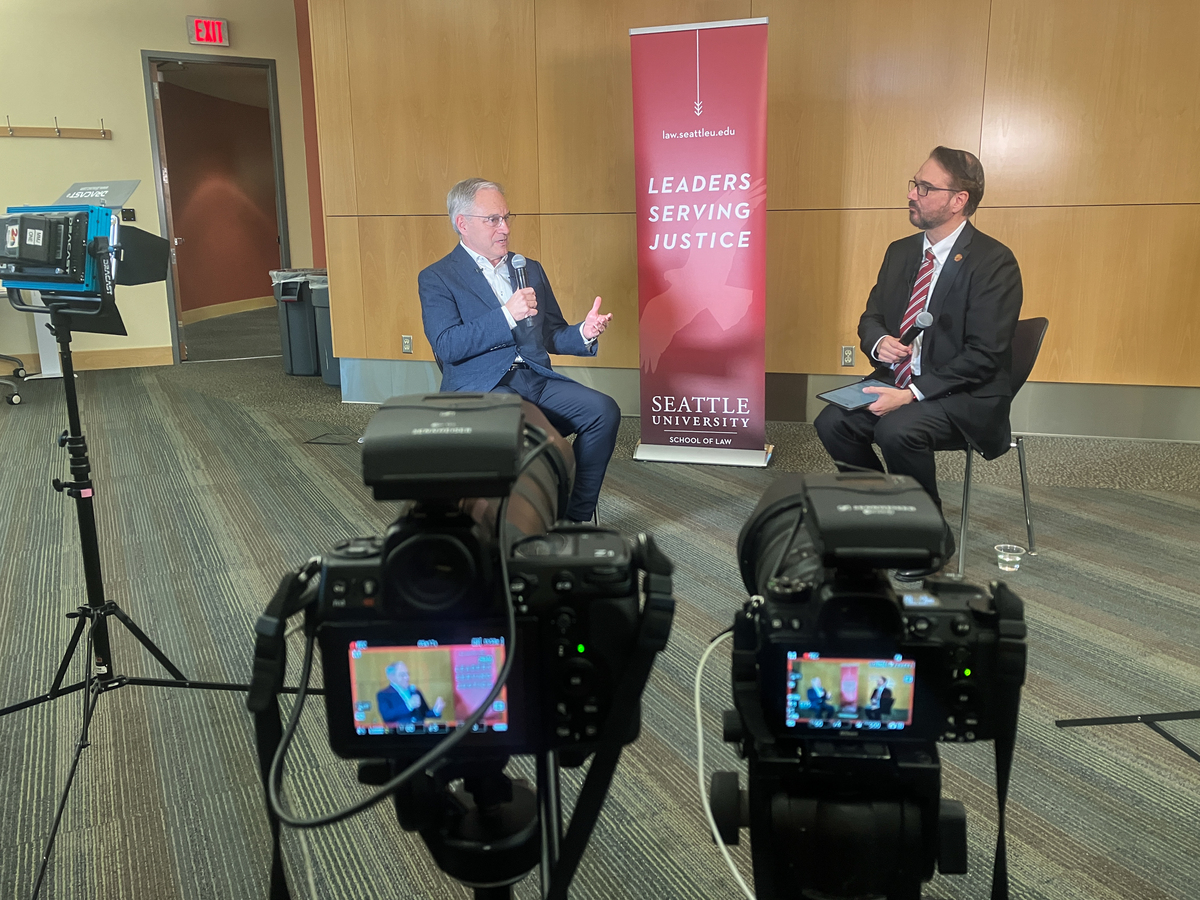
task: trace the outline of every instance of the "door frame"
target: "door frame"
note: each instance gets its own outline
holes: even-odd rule
[[[291,264],[290,242],[288,224],[276,63],[275,59],[239,57],[222,55],[143,50],[141,53],[159,218],[160,233],[173,243],[175,235],[171,233],[168,212],[169,195],[164,193],[164,149],[160,143],[159,134],[162,127],[157,108],[157,82],[152,76],[154,64],[168,62],[241,66],[265,69],[267,74],[268,106],[271,133],[280,259],[280,268],[288,268]],[[171,275],[166,281],[170,314],[173,360],[177,366],[181,361],[181,329],[178,293],[172,264]]]

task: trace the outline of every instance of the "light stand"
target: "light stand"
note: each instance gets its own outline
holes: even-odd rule
[[[109,690],[129,684],[178,687],[208,690],[247,691],[250,685],[190,681],[118,604],[105,598],[94,508],[94,490],[86,442],[81,427],[71,352],[72,330],[124,335],[126,332],[113,296],[112,255],[118,248],[109,246],[105,238],[97,238],[87,249],[102,268],[101,293],[97,295],[43,293],[44,308],[22,304],[18,288],[6,289],[11,306],[22,312],[50,313],[50,325],[59,346],[69,426],[58,438],[58,446],[66,448],[70,456],[71,481],[53,480],[53,487],[75,499],[88,602],[66,616],[76,619],[74,630],[48,693],[0,709],[1,717],[86,689],[89,695],[84,706],[81,732],[36,879],[31,897],[38,895],[83,749],[88,746],[88,730],[100,696]],[[115,617],[154,657],[172,677],[166,680],[116,675],[111,653],[108,618]],[[88,646],[95,665],[83,680],[63,687],[63,680],[88,622]]]

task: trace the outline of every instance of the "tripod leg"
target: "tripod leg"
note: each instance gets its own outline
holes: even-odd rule
[[[63,815],[71,787],[78,768],[82,752],[88,745],[88,736],[91,720],[101,693],[98,686],[98,681],[92,681],[91,686],[91,695],[85,709],[82,729],[65,785],[61,795],[49,837],[44,848],[42,859],[31,897],[36,900],[45,876],[52,851]]]
[[[189,680],[153,642],[116,603],[110,603],[109,607],[113,613],[132,634],[176,680],[185,681]]]
[[[1147,720],[1144,724],[1196,761],[1200,763],[1200,753],[1193,749],[1160,726],[1157,722]]]
[[[52,699],[57,696],[86,624],[85,615],[77,614],[76,624],[71,638],[61,661],[47,698]]]

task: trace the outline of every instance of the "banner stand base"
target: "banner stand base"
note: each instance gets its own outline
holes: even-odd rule
[[[722,465],[763,468],[767,466],[773,453],[774,445],[766,444],[763,450],[728,449],[705,447],[664,445],[639,442],[633,455],[633,460],[659,462]]]

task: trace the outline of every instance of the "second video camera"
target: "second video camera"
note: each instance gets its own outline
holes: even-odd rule
[[[915,897],[937,863],[943,873],[966,871],[965,812],[961,804],[940,799],[940,763],[935,742],[994,739],[1011,753],[1025,668],[1023,604],[1003,583],[984,588],[948,578],[932,578],[898,594],[885,574],[888,568],[915,568],[943,562],[943,517],[912,478],[871,473],[781,477],[764,496],[739,536],[738,556],[749,600],[735,619],[732,677],[735,709],[726,714],[725,734],[749,759],[749,792],[743,799],[733,772],[714,775],[712,807],[725,842],[735,844],[742,824],[751,828],[756,887],[759,900],[809,895]]]

